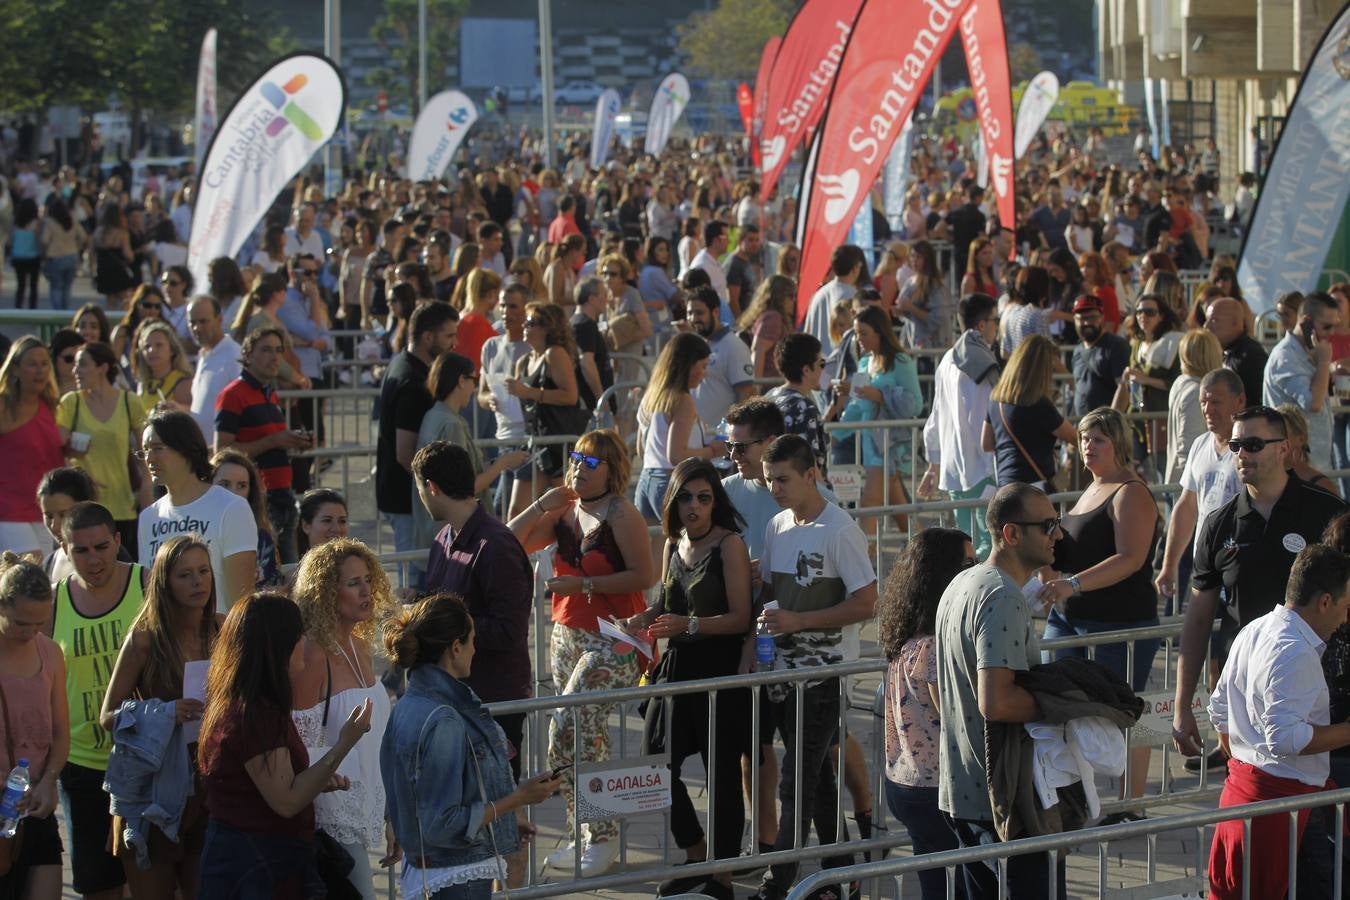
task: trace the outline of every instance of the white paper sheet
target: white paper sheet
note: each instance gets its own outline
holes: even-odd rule
[[[615,623],[603,617],[598,617],[599,632],[613,640],[630,644],[649,659],[653,658],[652,648],[649,643],[625,630]]]
[[[184,676],[184,698],[189,699],[196,699],[204,702],[206,695],[206,684],[209,660],[196,660],[185,663]],[[184,734],[188,743],[192,743],[198,739],[201,723],[199,719],[184,723]]]
[[[507,376],[502,375],[487,375],[490,392],[497,402],[498,412],[503,418],[513,422],[523,422],[525,417],[521,403],[519,398],[509,393],[506,387]]]

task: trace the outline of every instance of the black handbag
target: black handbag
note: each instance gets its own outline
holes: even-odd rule
[[[315,863],[319,876],[327,891],[328,900],[361,900],[363,894],[350,883],[349,876],[355,867],[355,860],[349,851],[334,837],[320,828],[315,831]],[[327,673],[322,727],[327,728],[331,695],[331,663],[325,658]]]

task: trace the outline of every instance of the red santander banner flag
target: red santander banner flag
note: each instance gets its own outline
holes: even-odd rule
[[[743,82],[739,84],[737,94],[738,108],[745,131],[748,137],[752,132],[754,113],[754,101],[752,89],[748,84]]]
[[[805,317],[809,302],[828,267],[834,247],[843,243],[860,205],[867,200],[869,192],[930,77],[933,68],[957,30],[960,17],[973,0],[868,0],[859,16],[841,63],[824,124],[820,127],[803,177],[804,197],[799,210],[798,235],[802,251],[797,310],[799,322]]]
[[[984,141],[991,182],[995,190],[999,222],[1006,227],[1015,228],[1014,130],[1009,63],[1000,0],[972,0],[960,20],[960,30],[977,111],[977,119]]]
[[[864,0],[806,0],[791,20],[780,45],[770,74],[760,138],[761,162],[761,197],[768,200],[793,150],[805,140],[823,114]],[[889,4],[898,8],[906,4]]]
[[[752,101],[752,121],[750,129],[751,147],[751,158],[756,171],[760,170],[761,164],[760,136],[763,124],[766,96],[772,69],[782,42],[781,37],[773,36],[767,40],[763,49],[754,85]]]

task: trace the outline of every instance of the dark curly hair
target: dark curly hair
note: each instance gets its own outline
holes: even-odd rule
[[[939,600],[952,579],[968,565],[964,545],[972,539],[963,531],[946,528],[928,528],[918,533],[899,556],[887,578],[881,595],[878,616],[879,642],[884,656],[889,660],[897,659],[903,646],[913,636],[933,634]]]

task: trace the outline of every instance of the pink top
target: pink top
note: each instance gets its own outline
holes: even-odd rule
[[[940,718],[929,697],[927,685],[937,683],[935,635],[915,636],[902,646],[899,656],[890,662],[885,685],[885,734],[886,776],[891,782],[912,787],[938,787]]]
[[[759,316],[752,327],[755,338],[771,342],[776,345],[787,336],[788,330],[781,314],[775,310],[768,310]],[[764,377],[781,377],[780,373],[775,362],[771,351],[766,358]]]
[[[36,489],[43,475],[52,469],[65,465],[60,438],[53,411],[46,404],[40,403],[37,411],[28,421],[11,431],[0,434],[0,461],[6,477],[0,479],[0,522],[42,522],[42,515],[36,497]]]
[[[16,757],[28,759],[31,782],[35,783],[43,777],[52,741],[52,716],[53,660],[61,651],[55,643],[43,634],[36,637],[40,671],[29,677],[0,674],[0,679],[8,711],[8,721],[13,729],[13,741]],[[0,771],[7,773],[18,761],[9,758],[6,741],[0,740]],[[0,718],[0,730],[5,727],[4,720]]]

